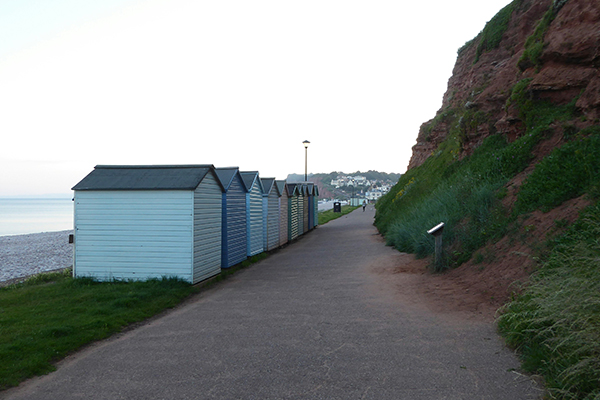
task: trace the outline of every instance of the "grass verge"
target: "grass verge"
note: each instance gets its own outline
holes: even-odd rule
[[[341,207],[341,213],[336,213],[331,210],[324,211],[318,213],[319,225],[322,225],[332,220],[336,219],[353,211],[360,207],[354,206],[346,205]]]
[[[600,241],[600,202],[586,210],[580,219],[561,238],[554,240],[549,258],[531,278],[531,282],[526,291],[506,306],[498,322],[499,329],[510,345],[517,348],[522,357],[524,370],[544,376],[551,399],[600,399],[600,273]]]
[[[127,282],[120,281],[100,282],[87,278],[73,278],[70,271],[58,273],[49,273],[37,275],[21,283],[0,289],[0,391],[16,385],[27,379],[54,371],[54,363],[88,344],[108,337],[132,324],[145,320],[179,304],[186,298],[207,286],[193,286],[181,280],[165,278],[158,280]],[[262,253],[252,257],[236,266],[226,270],[209,282],[208,286],[225,279],[242,269],[268,257],[268,253]]]
[[[53,363],[87,344],[107,337],[122,330],[126,326],[146,319],[176,305],[198,289],[185,282],[175,279],[150,280],[145,282],[108,282],[100,283],[88,278],[72,279],[70,272],[62,273],[51,273],[38,275],[20,284],[0,289],[0,390],[17,385],[25,379],[55,370]]]

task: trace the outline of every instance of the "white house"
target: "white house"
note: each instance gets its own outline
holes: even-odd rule
[[[365,197],[369,200],[377,200],[384,194],[379,190],[375,190],[371,191],[367,191],[365,194]]]

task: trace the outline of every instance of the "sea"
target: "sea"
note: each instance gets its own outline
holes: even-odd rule
[[[73,202],[71,196],[49,198],[43,197],[17,198],[6,198],[0,197],[0,236],[13,235],[70,230],[73,229]],[[333,208],[334,201],[321,201],[318,206],[318,211],[324,211]]]
[[[69,230],[73,229],[73,204],[72,197],[64,197],[46,198],[42,197],[20,198],[0,198],[0,236],[36,233]]]

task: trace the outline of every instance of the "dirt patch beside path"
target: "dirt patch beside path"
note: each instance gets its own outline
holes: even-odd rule
[[[490,292],[481,292],[476,288],[472,288],[473,282],[477,282],[480,278],[475,274],[456,273],[457,269],[443,274],[432,274],[429,269],[430,259],[416,259],[414,255],[403,253],[398,253],[397,257],[379,260],[377,264],[371,267],[371,272],[378,275],[384,276],[384,281],[394,286],[396,295],[401,298],[403,303],[418,307],[422,307],[440,314],[452,315],[459,314],[463,318],[487,321],[493,320],[495,312],[502,304],[497,299],[491,300]]]
[[[403,296],[405,301],[425,307],[433,311],[446,314],[459,313],[466,317],[484,320],[493,320],[497,310],[509,301],[512,294],[521,290],[537,267],[537,259],[545,249],[544,242],[562,232],[578,218],[580,211],[591,203],[584,197],[568,200],[560,206],[546,213],[537,211],[530,214],[522,221],[521,226],[517,232],[477,251],[469,261],[459,267],[440,274],[432,274],[428,268],[432,261],[430,258],[416,259],[414,255],[401,253],[396,257],[372,268],[372,272],[383,275],[397,287],[398,296]],[[384,238],[379,234],[375,240],[384,242]]]

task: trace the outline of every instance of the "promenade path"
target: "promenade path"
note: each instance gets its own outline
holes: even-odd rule
[[[362,209],[322,226],[264,260],[205,291],[184,305],[135,329],[89,347],[60,363],[56,372],[29,381],[14,389],[0,393],[0,398],[18,399],[345,399],[402,400],[439,399],[487,399],[514,400],[539,398],[542,393],[528,377],[518,373],[519,363],[513,353],[502,344],[491,322],[458,314],[434,312],[423,306],[417,295],[403,290],[401,274],[393,280],[379,272],[408,258],[385,245],[372,224],[374,212],[370,206],[365,213]]]

